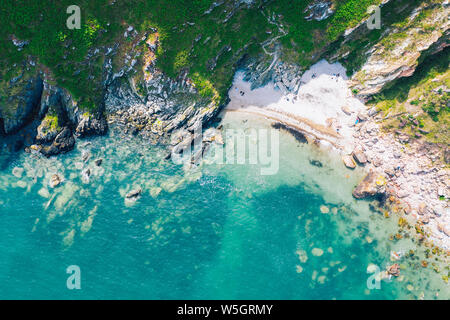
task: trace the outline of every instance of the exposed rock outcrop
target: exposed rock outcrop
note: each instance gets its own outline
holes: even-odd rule
[[[383,196],[386,191],[386,179],[380,174],[374,171],[370,171],[360,184],[355,188],[353,192],[353,196],[357,199],[365,199],[378,196]]]
[[[321,21],[326,19],[334,13],[333,4],[333,2],[329,0],[318,0],[313,3],[309,5],[308,6],[303,12],[309,14],[304,18],[309,21],[312,20]]]
[[[41,147],[40,152],[44,155],[48,157],[62,153],[70,151],[74,148],[75,143],[75,139],[73,136],[72,132],[68,127],[64,127],[54,140],[50,145],[46,145]]]
[[[362,148],[355,148],[355,149],[352,154],[353,158],[361,165],[365,165],[368,161],[368,160]]]

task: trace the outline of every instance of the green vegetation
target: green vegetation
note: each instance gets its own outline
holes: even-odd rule
[[[57,115],[51,115],[47,114],[44,119],[44,122],[45,120],[49,129],[49,131],[57,131],[55,130],[59,129],[59,121]]]

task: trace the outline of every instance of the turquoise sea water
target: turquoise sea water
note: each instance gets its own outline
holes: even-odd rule
[[[331,153],[321,152],[317,147],[299,143],[291,135],[280,133],[280,169],[276,175],[262,176],[258,165],[204,165],[197,170],[185,172],[181,167],[162,159],[164,152],[137,137],[123,138],[119,131],[112,129],[109,135],[79,142],[75,151],[50,160],[22,153],[5,162],[0,172],[0,298],[114,299],[343,299],[448,298],[448,288],[438,276],[410,261],[402,261],[401,277],[381,283],[381,289],[369,290],[367,286],[367,267],[372,263],[383,269],[390,263],[390,251],[420,250],[407,238],[397,242],[389,241],[387,237],[397,231],[397,220],[385,218],[369,209],[368,203],[355,201],[351,196],[351,189],[363,175],[360,171],[351,172],[344,168],[339,158]],[[66,267],[77,264],[81,270],[81,290],[68,290]],[[225,127],[267,127],[264,121],[245,122],[238,115],[226,115]],[[139,186],[144,194],[134,203],[124,201],[125,193]],[[62,185],[54,189],[47,186],[53,173],[60,173],[65,179]],[[81,170],[90,167],[93,175],[88,183],[81,178]],[[16,166],[25,170],[19,179],[11,173]],[[97,158],[103,158],[102,167],[96,167],[93,162]],[[82,160],[83,152],[92,154],[85,164]],[[311,160],[321,161],[322,167],[312,165]]]

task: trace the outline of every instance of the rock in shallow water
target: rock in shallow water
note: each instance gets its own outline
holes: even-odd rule
[[[51,177],[51,179],[49,183],[50,187],[53,188],[54,188],[60,185],[62,181],[61,177],[59,175],[55,174]]]
[[[313,248],[312,250],[312,254],[315,256],[319,257],[323,255],[324,251],[322,249],[318,248]]]
[[[357,199],[363,199],[372,197],[377,196],[381,196],[385,194],[386,190],[386,181],[384,177],[380,174],[374,171],[370,171],[360,184],[355,188],[352,194]]]
[[[44,198],[50,198],[50,194],[48,190],[45,188],[41,188],[38,192],[39,195]]]

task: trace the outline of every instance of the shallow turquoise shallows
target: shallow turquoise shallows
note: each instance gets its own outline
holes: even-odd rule
[[[376,265],[382,270],[390,263],[390,251],[404,252],[410,249],[418,250],[411,240],[389,241],[389,235],[397,232],[396,218],[387,219],[369,209],[368,203],[355,201],[351,196],[351,190],[364,173],[345,169],[338,157],[315,147],[298,142],[289,134],[280,132],[280,158],[278,174],[261,176],[261,166],[248,164],[232,165],[205,164],[196,170],[186,171],[180,166],[163,159],[163,151],[136,137],[124,139],[118,130],[111,130],[108,136],[79,142],[75,151],[50,160],[24,153],[11,158],[4,157],[0,174],[0,298],[115,299],[343,299],[448,298],[445,285],[438,275],[407,266],[401,269],[401,277],[380,283],[380,289],[368,287],[367,281]],[[268,127],[264,121],[243,121],[238,114],[225,116],[224,128]],[[78,265],[81,271],[81,290],[68,290],[66,267]],[[54,172],[64,177],[64,182],[54,190],[47,184]],[[125,194],[139,187],[144,191],[136,202],[125,200]],[[92,170],[90,181],[83,181],[81,171],[88,167]],[[92,155],[85,164],[82,159],[83,152]],[[104,159],[99,168],[93,161],[98,158]]]

